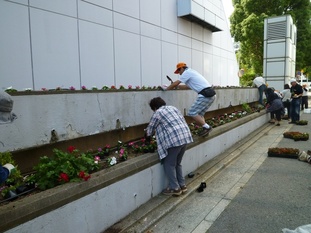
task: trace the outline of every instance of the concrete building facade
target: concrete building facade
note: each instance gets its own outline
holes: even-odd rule
[[[78,90],[85,86],[90,89],[95,86],[99,88],[105,85],[126,86],[153,86],[167,83],[166,74],[177,80],[177,75],[172,74],[178,61],[182,61],[202,73],[212,84],[220,86],[239,86],[239,81],[237,75],[238,67],[224,10],[222,0],[126,0],[0,0],[0,90],[4,90],[9,87],[19,90],[30,89],[35,90],[73,87]]]

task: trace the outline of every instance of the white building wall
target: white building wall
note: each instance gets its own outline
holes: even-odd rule
[[[53,89],[57,87],[68,88],[72,86],[79,90],[83,84],[89,89],[93,86],[100,88],[105,85],[118,87],[124,85],[154,86],[167,83],[165,76],[168,75],[175,79],[179,78],[173,72],[177,63],[183,61],[204,75],[213,85],[226,86],[239,86],[239,81],[236,74],[238,69],[230,34],[221,0],[205,0],[195,1],[211,11],[217,16],[217,25],[225,25],[224,30],[220,32],[213,32],[195,23],[190,22],[177,16],[177,0],[146,0],[142,1],[136,0],[43,0],[0,0],[0,91],[11,86],[15,89],[20,90],[27,88],[38,90],[42,88]]]

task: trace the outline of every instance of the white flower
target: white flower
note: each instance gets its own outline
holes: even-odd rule
[[[110,161],[110,165],[112,166],[116,164],[117,162],[117,161],[115,157],[112,157]]]

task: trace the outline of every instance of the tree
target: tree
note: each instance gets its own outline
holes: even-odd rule
[[[307,70],[311,68],[311,56],[307,53],[311,48],[311,26],[310,22],[311,14],[311,5],[310,0],[260,0],[232,0],[234,8],[234,11],[230,18],[231,28],[230,27],[231,33],[235,40],[240,42],[239,59],[241,66],[247,71],[260,74],[263,72],[263,53],[264,19],[268,17],[289,14],[291,15],[297,28],[297,36],[296,69],[299,70],[303,69]]]

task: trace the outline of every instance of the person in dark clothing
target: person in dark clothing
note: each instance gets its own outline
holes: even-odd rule
[[[301,86],[297,83],[296,79],[290,79],[291,87],[290,89],[292,101],[291,102],[291,120],[289,123],[293,124],[297,123],[300,119],[300,113],[301,99],[303,92],[303,90]]]
[[[281,91],[283,105],[287,110],[287,115],[289,121],[290,118],[290,111],[291,99],[291,95],[290,88],[289,84],[285,84],[284,86],[284,90]]]
[[[273,88],[267,88],[266,95],[267,93],[267,100],[266,111],[271,113],[275,115],[276,120],[275,122],[277,126],[280,126],[281,117],[283,112],[284,112],[284,109],[282,101],[279,95],[275,93],[275,92]]]
[[[6,164],[2,166],[0,163],[0,184],[2,184],[6,179],[7,181],[7,179],[11,173],[11,172],[14,168],[15,167],[11,164],[7,164],[9,163]]]

